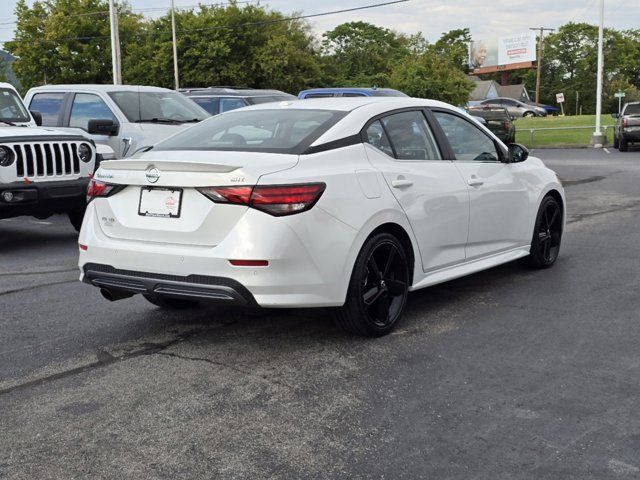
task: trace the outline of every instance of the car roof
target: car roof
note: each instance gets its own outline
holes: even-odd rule
[[[246,88],[224,87],[207,87],[203,88],[185,88],[178,90],[182,93],[188,96],[198,96],[217,95],[246,97],[251,96],[267,96],[282,95],[294,97],[294,96],[282,91],[271,89],[258,89]]]
[[[96,84],[50,84],[31,88],[30,91],[57,91],[80,90],[88,90],[104,92],[128,91],[137,92],[163,92],[174,91],[169,89],[155,86],[131,85]]]
[[[351,111],[369,105],[379,104],[382,111],[391,105],[391,109],[395,108],[416,107],[424,107],[445,106],[449,108],[455,108],[448,104],[435,100],[406,97],[329,97],[313,99],[312,101],[295,99],[251,106],[242,108],[245,110],[272,109],[303,109],[320,110]]]
[[[394,89],[388,88],[366,87],[320,87],[318,88],[313,88],[304,90],[299,93],[318,92],[338,92],[336,93],[345,92],[357,91],[360,92],[374,92],[379,91],[396,92],[400,92]]]
[[[408,97],[330,97],[308,100],[290,100],[250,106],[220,114],[227,115],[247,111],[270,110],[317,110],[340,111],[348,114],[340,120],[312,144],[317,145],[359,133],[363,125],[373,117],[396,110],[415,107],[441,107],[472,118],[466,112],[446,103],[434,100]]]

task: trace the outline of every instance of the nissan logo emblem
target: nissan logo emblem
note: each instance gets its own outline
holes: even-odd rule
[[[146,178],[148,182],[152,183],[156,183],[159,179],[160,177],[160,173],[158,169],[154,167],[150,167],[146,172]]]

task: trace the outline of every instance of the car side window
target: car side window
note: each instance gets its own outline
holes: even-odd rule
[[[206,110],[209,114],[214,115],[218,114],[219,102],[219,98],[215,97],[190,97],[193,101]]]
[[[243,99],[237,98],[227,97],[229,98],[220,98],[220,113],[244,107],[246,105]]]
[[[116,122],[117,120],[110,109],[102,99],[97,94],[77,93],[74,98],[69,123],[69,127],[75,127],[87,130],[89,120],[94,119],[110,119]]]
[[[366,97],[367,95],[363,93],[351,92],[344,92],[343,94],[342,92],[342,97]]]
[[[367,142],[376,148],[380,150],[389,156],[394,158],[394,153],[387,135],[380,121],[377,120],[371,124],[366,131]]]
[[[389,137],[389,139],[395,151],[396,158],[400,160],[441,160],[442,158],[438,149],[436,143],[422,111],[411,111],[389,115],[381,120]]]
[[[65,93],[38,93],[33,96],[28,109],[41,113],[42,117],[42,125],[54,127],[58,126],[58,120],[64,101]]]
[[[456,115],[435,111],[434,115],[447,138],[455,155],[455,159],[461,161],[488,161],[497,162],[501,160],[495,142],[487,135],[477,127],[470,122]]]

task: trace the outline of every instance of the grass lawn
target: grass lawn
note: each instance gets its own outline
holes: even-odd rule
[[[553,117],[555,116],[527,118],[518,118],[515,123],[516,127],[516,142],[526,145],[527,147],[556,146],[562,146],[569,145],[573,146],[588,145],[593,134],[595,126],[595,115],[582,115],[578,116]],[[612,126],[615,122],[613,118],[609,115],[601,115],[601,124],[603,127],[608,125]],[[592,127],[589,129],[548,131],[536,129],[549,128],[561,128],[564,127]],[[607,143],[611,145],[613,138],[613,131],[610,127],[606,132],[607,138]],[[533,146],[531,143],[530,134],[529,129],[535,129]]]

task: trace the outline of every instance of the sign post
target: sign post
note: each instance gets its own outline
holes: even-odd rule
[[[621,111],[621,105],[622,97],[623,99],[626,95],[624,91],[619,91],[614,94],[614,95],[617,99],[618,97],[619,106],[618,111],[618,115],[620,115]]]
[[[564,94],[562,93],[557,93],[556,95],[556,99],[557,103],[559,103],[561,107],[561,115],[564,116],[564,113],[563,104],[565,101]]]

